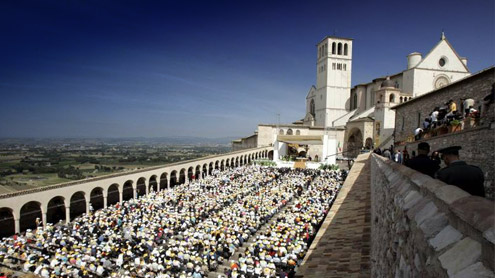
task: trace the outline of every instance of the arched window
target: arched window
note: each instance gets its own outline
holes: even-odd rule
[[[342,55],[342,43],[338,43],[338,53],[336,54],[341,55]]]
[[[346,44],[348,43],[344,44],[344,55],[347,56],[348,54],[348,44]]]
[[[314,99],[311,99],[310,106],[310,113],[314,118],[315,116],[315,104]]]
[[[296,130],[296,135],[300,135],[300,130]]]
[[[293,135],[293,130],[292,129],[288,129],[286,135]]]
[[[353,108],[356,109],[357,107],[357,96],[356,92],[353,96]]]
[[[395,102],[395,95],[393,94],[392,93],[389,97],[389,102],[391,102],[391,103]]]
[[[401,97],[399,99],[401,104],[403,102],[403,98]]]
[[[332,44],[332,54],[336,54],[336,44],[334,41]]]
[[[346,64],[343,64],[343,68],[345,72],[346,70]]]
[[[284,131],[285,130],[281,129],[280,128],[279,135],[284,135]]]

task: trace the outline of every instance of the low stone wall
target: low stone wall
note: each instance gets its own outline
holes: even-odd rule
[[[371,219],[372,223],[371,234],[371,277],[494,277],[495,247],[495,202],[476,196],[472,196],[460,189],[429,177],[404,166],[373,154],[371,158]]]

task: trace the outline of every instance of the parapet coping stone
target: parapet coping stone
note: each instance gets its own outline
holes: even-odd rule
[[[483,244],[490,244],[490,247],[483,246],[483,254],[485,249],[495,250],[495,202],[478,196],[473,196],[457,187],[432,178],[373,153],[372,157],[376,164],[389,182],[389,187],[402,192],[403,196],[397,196],[396,204],[400,205],[409,219],[414,219],[419,228],[425,220],[442,212],[449,221],[440,232],[434,231],[430,236],[434,237],[427,241],[437,252],[463,238],[478,243],[480,258],[482,250],[480,240],[487,239]],[[394,184],[406,181],[418,187],[420,193],[411,193],[417,191],[410,187]],[[464,234],[460,231],[467,231],[465,225],[472,228],[475,234]],[[493,255],[488,251],[488,257],[493,259]],[[488,262],[489,265],[493,272],[493,263]],[[395,189],[398,185],[400,189]]]

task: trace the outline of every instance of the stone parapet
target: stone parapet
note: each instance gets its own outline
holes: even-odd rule
[[[371,277],[494,277],[495,229],[495,203],[487,199],[471,195],[455,186],[449,185],[377,155],[373,154],[371,158],[371,216],[372,220],[371,235]]]

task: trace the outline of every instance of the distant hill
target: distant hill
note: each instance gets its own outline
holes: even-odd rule
[[[178,136],[170,136],[168,137],[135,137],[113,138],[0,138],[0,144],[19,144],[34,145],[57,144],[156,144],[179,145],[230,145],[232,140],[236,139],[236,137],[206,138],[208,137]]]

